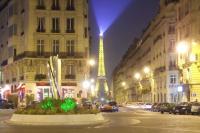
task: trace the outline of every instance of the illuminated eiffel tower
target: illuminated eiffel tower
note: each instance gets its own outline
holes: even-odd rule
[[[104,37],[100,35],[99,48],[98,66],[98,74],[96,84],[96,93],[99,98],[107,98],[109,95],[109,91],[107,82],[105,69],[104,56],[103,38]]]

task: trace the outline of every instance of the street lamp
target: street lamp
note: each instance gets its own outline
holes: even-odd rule
[[[96,65],[96,61],[93,59],[89,59],[88,62],[89,65],[92,66]]]
[[[178,53],[182,54],[187,52],[188,50],[188,43],[186,41],[182,41],[178,43],[177,48],[176,48]]]
[[[121,84],[124,88],[126,86],[126,82],[123,81]]]
[[[140,73],[135,73],[134,78],[135,76],[135,79],[139,80],[141,77]]]
[[[84,80],[82,85],[83,85],[84,90],[85,89],[89,89],[90,85],[91,85],[90,81],[86,80]]]
[[[144,66],[144,73],[147,74],[150,72],[150,68],[146,66],[145,68]]]

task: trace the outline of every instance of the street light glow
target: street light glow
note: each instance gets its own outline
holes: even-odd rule
[[[126,86],[126,82],[123,81],[121,84],[123,85],[121,86]]]
[[[88,63],[90,66],[94,66],[96,63],[97,62],[93,59],[90,59],[88,62]]]
[[[178,92],[182,92],[183,91],[183,87],[182,86],[178,86]]]
[[[178,53],[182,53],[182,54],[187,52],[188,50],[188,45],[186,41],[182,41],[178,43],[177,47],[177,51]]]
[[[139,78],[140,80],[141,75],[140,77],[140,73],[135,73],[134,77],[138,80]]]
[[[150,68],[149,67],[145,67],[144,69],[144,73],[147,74],[150,72]]]
[[[96,82],[95,81],[92,77],[91,82],[92,83]]]
[[[83,85],[82,83],[84,89],[88,89],[90,87],[91,83],[87,80],[83,81]]]

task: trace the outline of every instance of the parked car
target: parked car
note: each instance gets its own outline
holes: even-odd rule
[[[145,104],[141,105],[141,108],[147,110],[151,110],[152,104],[150,103],[143,103]]]
[[[151,107],[151,111],[153,111],[154,112],[156,107],[158,103],[154,103]]]
[[[14,109],[15,107],[14,103],[11,101],[9,101],[1,99],[0,102],[0,109]]]
[[[151,111],[158,112],[160,111],[160,106],[161,108],[162,103],[158,103],[153,106],[153,110]]]
[[[171,103],[162,103],[160,106],[160,111],[162,114],[166,112],[170,113],[170,115],[173,111],[174,106],[175,108],[175,104]]]
[[[192,104],[187,102],[183,102],[185,103],[181,103],[175,106],[172,111],[173,114],[185,114],[186,115],[191,113],[191,110]]]
[[[191,114],[200,114],[200,103],[198,102],[194,102],[193,104],[192,102],[191,109]]]
[[[88,101],[86,101],[82,103],[83,108],[92,109],[92,102]]]
[[[103,112],[118,112],[119,108],[118,110],[118,106],[116,102],[115,101],[111,101],[113,102],[110,102],[106,104],[100,106],[100,111]]]

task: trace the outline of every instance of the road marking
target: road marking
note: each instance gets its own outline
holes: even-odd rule
[[[138,128],[142,128],[151,129],[155,129],[168,130],[178,131],[191,132],[189,133],[193,132],[197,133],[195,132],[199,133],[199,130],[194,130],[186,129],[176,128],[178,129],[174,128],[166,128],[162,127],[164,128],[160,127],[154,127],[140,126],[134,126],[132,127]]]

